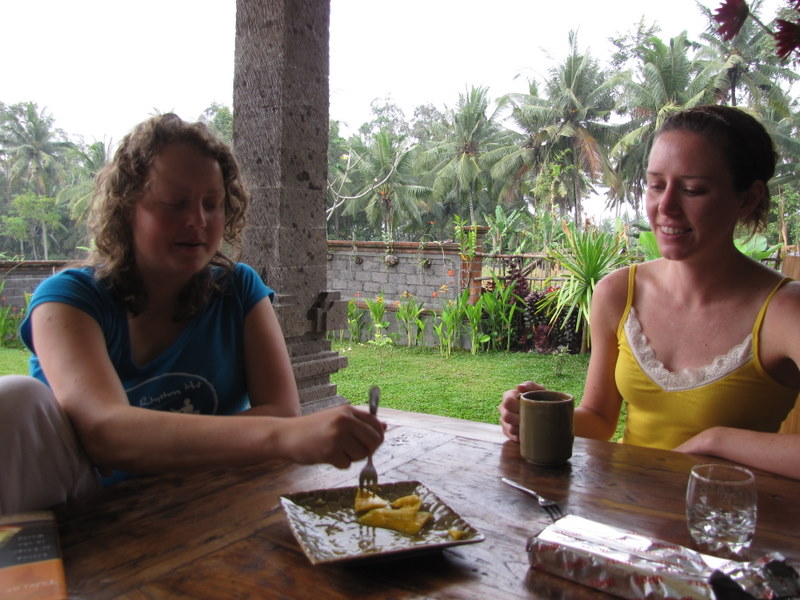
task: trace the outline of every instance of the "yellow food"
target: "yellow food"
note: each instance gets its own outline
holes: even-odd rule
[[[421,499],[416,494],[402,497],[397,499],[391,503],[391,507],[395,509],[399,509],[405,507],[414,507],[415,510],[419,510],[421,506]]]
[[[363,525],[385,528],[397,531],[411,535],[416,535],[432,516],[430,512],[420,511],[414,506],[406,506],[401,508],[396,509],[389,507],[374,509],[358,517],[358,522]]]
[[[451,538],[457,541],[463,538],[467,533],[466,531],[459,529],[455,528],[451,528],[447,531]]]
[[[359,489],[356,494],[355,507],[358,522],[362,525],[385,528],[415,536],[432,517],[430,512],[420,510],[422,502],[418,495],[414,494],[399,498],[390,503],[376,495],[364,490]]]
[[[355,511],[357,514],[377,508],[381,508],[386,507],[389,503],[388,501],[369,491],[358,487],[355,500]]]

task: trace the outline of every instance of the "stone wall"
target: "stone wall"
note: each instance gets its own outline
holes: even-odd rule
[[[386,308],[385,320],[389,323],[389,333],[399,333],[402,329],[395,316],[395,303],[403,301],[404,295],[412,295],[425,306],[426,312],[423,318],[428,320],[423,343],[432,346],[437,342],[430,321],[431,314],[439,309],[442,303],[456,298],[470,281],[469,276],[471,262],[461,258],[458,245],[453,243],[432,243],[398,242],[387,244],[383,242],[364,242],[328,241],[328,288],[339,292],[343,300],[355,299],[358,307],[367,311],[366,299],[373,299],[378,296],[383,297]],[[368,313],[363,317],[361,342],[369,339],[370,319]],[[349,337],[349,332],[345,330],[338,333],[340,337]]]
[[[344,301],[354,297],[368,298],[383,294],[388,305],[399,299],[405,291],[426,302],[426,306],[435,308],[434,290],[438,293],[444,284],[449,290],[440,294],[444,298],[454,298],[462,288],[462,271],[469,263],[462,261],[456,244],[422,244],[407,242],[393,244],[391,251],[387,251],[387,245],[382,242],[363,242],[329,241],[327,260],[327,289],[340,293]],[[41,281],[65,267],[67,263],[63,261],[0,261],[0,281],[5,282],[0,304],[5,305],[25,306],[25,293],[32,293]],[[268,280],[269,285],[277,285]],[[394,257],[387,261],[386,256]]]
[[[63,261],[0,261],[0,279],[3,283],[3,289],[0,295],[0,306],[16,306],[21,308],[26,306],[26,294],[32,293],[41,281],[65,267],[67,263]]]
[[[387,309],[386,317],[390,324],[390,332],[400,331],[394,315],[396,301],[401,301],[404,293],[412,294],[416,299],[425,303],[425,308],[432,312],[438,310],[442,303],[456,298],[466,286],[480,285],[470,278],[475,269],[480,273],[480,255],[471,261],[461,259],[457,243],[432,243],[398,242],[388,245],[382,242],[327,241],[327,289],[338,294],[345,302],[355,297],[362,310],[367,308],[364,299],[383,295]],[[32,293],[41,281],[66,266],[64,261],[17,261],[13,262],[0,262],[0,280],[5,282],[0,305],[13,305],[21,307],[26,306],[25,293]],[[427,344],[433,343],[434,335],[429,325],[425,338]],[[363,339],[367,339],[369,318],[365,315]],[[276,285],[268,280],[267,285]]]
[[[407,242],[388,245],[382,242],[363,242],[329,241],[327,279],[329,289],[340,292],[343,299],[349,299],[354,297],[369,298],[382,295],[389,306],[401,298],[405,291],[431,306],[434,301],[433,292],[440,290],[443,284],[453,291],[460,291],[462,260],[456,244],[422,244]]]

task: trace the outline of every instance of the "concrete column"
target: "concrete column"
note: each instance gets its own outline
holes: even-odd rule
[[[275,307],[292,358],[304,413],[348,401],[336,394],[336,386],[330,383],[330,375],[347,365],[347,359],[330,350],[325,331],[346,327],[346,304],[337,293],[326,291],[327,245],[324,209],[327,166],[329,86],[328,79],[329,2],[314,0],[237,0],[234,94],[234,148],[253,198],[249,214],[242,260],[253,266],[277,293]]]

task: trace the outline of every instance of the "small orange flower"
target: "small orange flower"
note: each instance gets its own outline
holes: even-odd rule
[[[447,271],[447,275],[451,277],[455,276],[454,275],[454,270],[451,269]]]
[[[360,292],[356,292],[355,295],[355,297],[361,297],[361,293]]]
[[[400,302],[399,300],[395,300],[394,303],[395,306],[398,307],[400,306]]]
[[[432,294],[434,298],[438,298],[438,292],[436,291],[434,291],[433,294]]]

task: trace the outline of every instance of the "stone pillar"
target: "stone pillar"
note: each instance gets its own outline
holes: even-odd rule
[[[330,350],[330,344],[325,338],[325,330],[346,328],[346,303],[335,293],[326,291],[327,246],[324,208],[327,166],[329,88],[328,79],[329,2],[314,0],[237,0],[234,94],[234,148],[252,196],[242,260],[253,266],[277,293],[274,305],[291,355],[304,413],[348,401],[336,393],[336,386],[330,382],[330,375],[347,365],[347,359]]]

